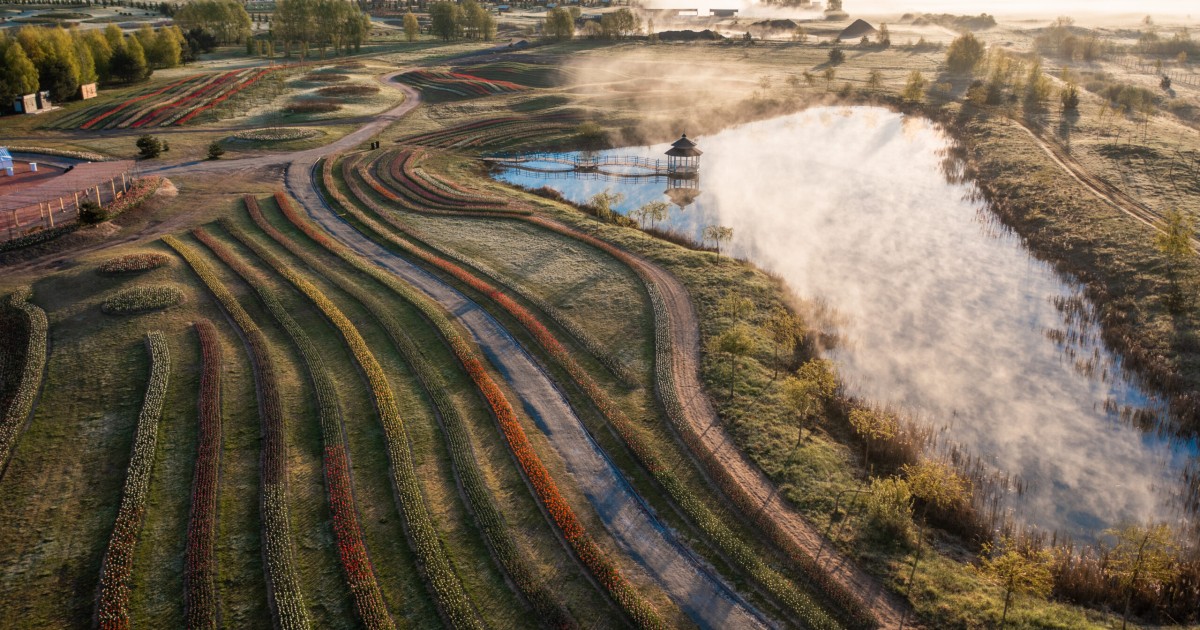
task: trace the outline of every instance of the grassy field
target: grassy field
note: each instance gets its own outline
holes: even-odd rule
[[[446,621],[401,502],[377,392],[343,332],[288,274],[295,273],[344,313],[382,368],[395,400],[436,545],[465,594],[468,609],[489,627],[534,627],[538,611],[527,598],[533,587],[546,589],[581,627],[623,627],[619,609],[572,551],[532,490],[478,388],[427,314],[397,292],[303,234],[266,195],[280,187],[273,171],[241,171],[219,181],[183,176],[151,202],[112,223],[0,258],[13,272],[0,279],[0,293],[27,281],[50,318],[50,357],[44,391],[0,488],[7,516],[0,528],[0,599],[12,610],[0,627],[80,626],[91,622],[101,559],[114,522],[148,370],[144,341],[147,330],[163,330],[169,342],[172,368],[145,518],[135,550],[130,612],[135,627],[182,627],[184,556],[197,437],[201,350],[191,323],[202,317],[215,323],[224,357],[221,405],[224,416],[217,524],[218,604],[224,625],[261,628],[276,621],[268,602],[261,507],[262,435],[253,369],[245,344],[198,276],[157,237],[171,231],[206,262],[265,333],[280,382],[287,451],[287,508],[305,612],[317,627],[359,627],[331,519],[323,433],[309,363],[250,283],[272,293],[311,340],[332,379],[362,537],[388,613],[401,625],[431,627]],[[894,30],[892,50],[847,46],[847,60],[826,77],[829,47],[815,43],[612,44],[584,41],[550,44],[507,56],[527,64],[561,66],[563,82],[541,81],[530,91],[424,105],[381,135],[384,144],[489,118],[548,114],[566,121],[523,136],[484,129],[481,142],[432,152],[421,167],[447,181],[552,219],[656,262],[684,282],[700,315],[702,342],[714,338],[730,324],[719,305],[732,295],[750,299],[754,349],[743,363],[734,399],[712,396],[735,441],[814,525],[912,604],[928,627],[973,628],[998,623],[1005,593],[975,570],[976,547],[941,531],[932,532],[914,582],[907,581],[915,549],[880,538],[860,515],[835,522],[830,515],[838,492],[863,488],[862,446],[839,409],[831,410],[801,443],[773,370],[763,324],[769,311],[798,303],[781,282],[744,262],[672,244],[491,181],[472,158],[477,152],[512,146],[571,146],[578,121],[596,121],[612,145],[663,141],[685,128],[694,135],[823,103],[884,104],[927,114],[944,123],[1002,217],[1042,256],[1086,282],[1110,343],[1160,384],[1193,392],[1200,372],[1195,303],[1180,311],[1163,300],[1168,288],[1151,229],[1097,201],[1048,159],[1021,124],[1160,214],[1172,206],[1194,213],[1200,191],[1183,175],[1200,152],[1192,127],[1163,114],[1143,125],[1103,109],[1101,98],[1085,92],[1079,115],[1063,117],[1055,104],[1033,116],[1019,106],[962,105],[967,81],[942,75],[943,50],[899,45],[938,30],[903,26]],[[673,431],[654,389],[654,314],[643,284],[629,268],[602,250],[515,217],[434,214],[403,209],[342,164],[364,164],[382,186],[401,186],[372,155],[351,154],[331,163],[333,188],[351,225],[479,302],[535,357],[560,388],[597,442],[659,517],[740,592],[776,619],[796,618],[785,602],[746,567],[758,562],[806,593],[805,579],[713,486]],[[285,103],[336,85],[373,86],[376,75],[416,64],[462,71],[451,57],[481,45],[421,43],[345,64],[313,65],[347,81],[290,78],[281,93],[237,118],[161,133],[173,146],[167,158],[200,158],[209,142],[220,139],[231,157],[322,146],[357,128],[356,121],[397,103],[393,89],[353,99],[329,118],[279,115]],[[650,576],[611,538],[531,413],[517,408],[518,421],[581,522],[642,596],[674,627],[689,621]],[[5,132],[39,145],[129,156],[134,136],[38,130],[36,116],[0,122]],[[1052,600],[1020,598],[1007,619],[1019,628],[1112,627],[1114,616]],[[184,292],[183,303],[135,317],[102,314],[100,301],[134,284],[171,284]],[[664,488],[581,381],[590,378],[633,424],[635,438],[678,478],[681,490]],[[536,317],[583,368],[574,373],[505,302],[434,263],[433,258],[449,259]],[[98,275],[96,264],[132,250],[169,253],[172,263],[137,276]],[[281,143],[231,141],[231,133],[269,124],[301,125],[322,135]],[[750,560],[739,561],[697,521],[698,511],[683,496],[720,519],[747,548]],[[466,482],[468,465],[503,522],[508,543],[491,536]],[[901,104],[896,96],[915,69],[934,81],[925,104]],[[257,271],[245,279],[187,230],[200,225],[222,249]],[[701,371],[710,393],[726,384],[724,359],[706,352]],[[519,585],[496,545],[511,545],[533,578]],[[455,456],[447,409],[459,418],[471,457]],[[257,195],[274,237],[245,213],[243,193]],[[0,364],[0,406],[11,388],[12,364]],[[433,393],[421,362],[434,368],[445,389]],[[510,400],[504,373],[488,369]],[[103,94],[117,103],[128,90]]]

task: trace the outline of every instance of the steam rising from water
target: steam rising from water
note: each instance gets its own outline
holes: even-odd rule
[[[1101,344],[1087,304],[1077,297],[1080,289],[1028,254],[1018,239],[996,223],[969,184],[950,184],[941,173],[948,140],[928,122],[875,108],[818,108],[790,116],[741,126],[698,140],[702,149],[701,194],[692,207],[675,211],[667,227],[696,236],[709,223],[733,227],[732,252],[782,276],[799,296],[824,299],[841,315],[841,334],[849,342],[831,353],[853,393],[870,401],[897,406],[944,430],[944,435],[1029,485],[1022,496],[1013,499],[1021,521],[1083,537],[1124,519],[1172,518],[1171,496],[1179,492],[1180,474],[1197,445],[1175,445],[1123,423],[1111,409],[1153,407],[1156,403],[1120,373],[1119,361]],[[629,196],[617,210],[625,212],[663,196],[663,180],[611,182],[576,178],[545,180],[524,171],[507,171],[499,179],[534,187],[550,185],[577,202],[610,187]],[[612,151],[660,158],[667,146]]]
[[[1197,13],[1195,5],[1177,0],[1147,0],[1133,4],[1127,0],[1055,0],[1051,2],[1031,0],[846,0],[843,7],[853,15],[900,15],[906,13],[948,13],[966,15],[985,13],[1001,16],[1030,15],[1050,16],[1067,15],[1102,15],[1143,16],[1147,14],[1180,16]],[[768,6],[754,0],[653,0],[645,4],[649,8],[678,8],[699,9],[702,13],[712,9],[738,8],[741,14],[759,15],[788,13],[787,17],[819,17],[821,12],[794,8],[781,8]]]

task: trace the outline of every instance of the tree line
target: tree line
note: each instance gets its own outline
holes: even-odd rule
[[[335,54],[360,50],[370,31],[370,18],[354,3],[343,0],[278,0],[271,21],[270,39],[282,42],[285,55],[289,55],[297,49],[302,57],[306,56],[311,48],[319,48],[323,55],[327,48],[332,47]]]
[[[463,38],[489,41],[494,38],[496,31],[496,20],[475,0],[464,0],[459,3],[442,1],[431,3],[428,8],[431,20],[431,32],[446,41]],[[405,23],[407,33],[409,22],[406,14]]]
[[[0,31],[0,104],[6,108],[16,97],[38,91],[48,91],[52,101],[66,101],[78,96],[80,86],[90,83],[131,83],[148,78],[154,69],[174,67],[182,63],[185,39],[178,27],[165,27],[156,30],[147,25],[130,35],[125,35],[117,25],[111,24],[103,30],[69,31],[60,27],[24,26],[12,37]]]

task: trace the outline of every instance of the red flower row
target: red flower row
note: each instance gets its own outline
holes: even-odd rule
[[[202,319],[194,323],[201,349],[202,365],[199,398],[199,436],[195,466],[184,570],[186,620],[188,628],[213,629],[217,628],[217,611],[216,588],[217,569],[214,550],[216,534],[217,493],[221,447],[221,424],[220,393],[223,359],[216,328],[208,319]]]
[[[89,129],[100,121],[119,112],[136,103],[151,97],[156,96],[173,89],[186,82],[195,79],[193,75],[172,83],[160,89],[131,99],[123,102],[114,108],[102,112],[87,121],[80,126],[81,129]]]
[[[162,240],[178,252],[197,274],[240,330],[248,346],[259,398],[263,428],[261,475],[263,535],[269,589],[278,625],[285,630],[309,628],[311,624],[300,589],[291,542],[290,521],[287,504],[287,463],[283,416],[278,387],[278,378],[266,336],[208,263],[192,248],[168,234]]]
[[[367,554],[353,500],[352,481],[346,461],[335,388],[319,352],[308,336],[271,292],[264,287],[261,276],[229,248],[216,240],[202,228],[196,228],[192,234],[254,288],[268,308],[300,349],[316,390],[324,450],[324,467],[336,542],[356,609],[367,628],[395,628],[389,615]],[[247,195],[245,204],[257,211],[256,199]]]

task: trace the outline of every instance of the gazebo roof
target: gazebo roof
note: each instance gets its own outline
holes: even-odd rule
[[[685,132],[680,139],[671,144],[672,148],[666,152],[666,155],[678,157],[694,157],[702,155],[702,151],[698,150],[696,143],[688,139]]]

